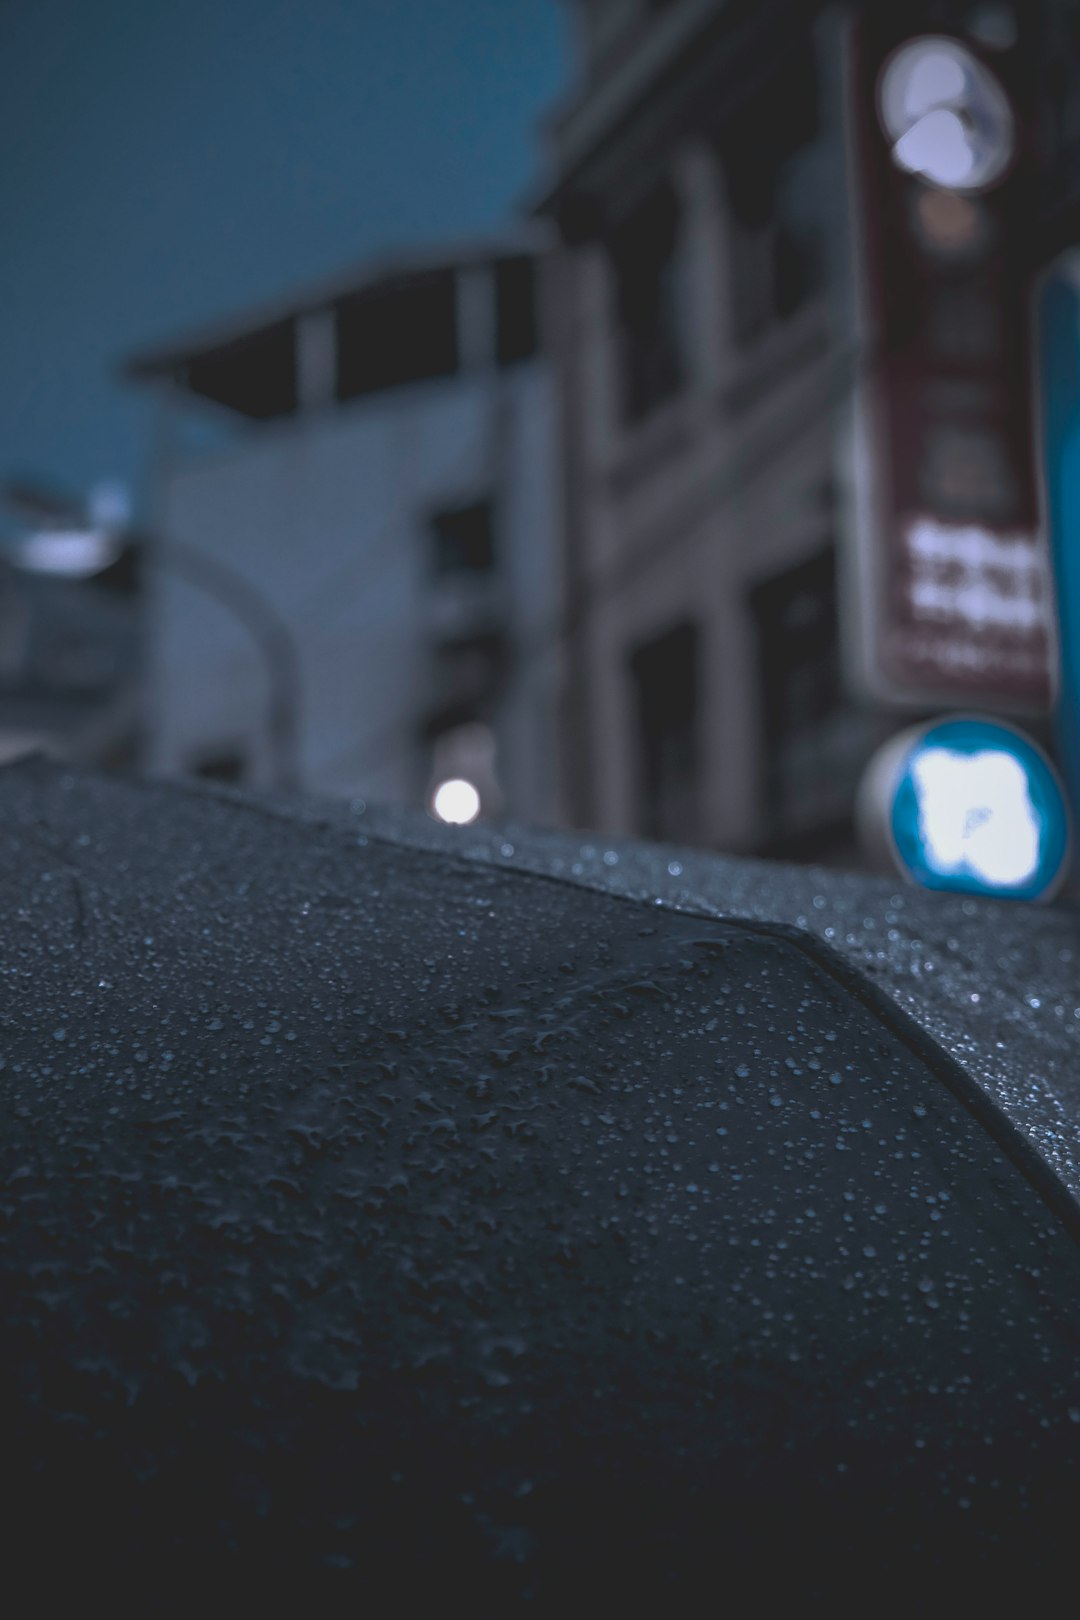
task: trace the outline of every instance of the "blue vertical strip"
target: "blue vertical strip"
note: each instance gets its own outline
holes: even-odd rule
[[[1080,826],[1080,284],[1062,271],[1052,271],[1042,284],[1038,304],[1038,368],[1042,429],[1043,471],[1050,546],[1055,585],[1060,646],[1060,680],[1057,711],[1057,727],[1061,764],[1072,806],[1074,826]]]

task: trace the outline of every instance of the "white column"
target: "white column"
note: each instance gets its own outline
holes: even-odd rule
[[[581,360],[583,428],[590,470],[606,467],[610,462],[619,435],[619,361],[614,279],[611,265],[604,247],[592,245],[576,249],[573,287],[577,295],[574,322]]]
[[[496,314],[494,273],[491,264],[482,264],[459,269],[456,280],[458,346],[461,366],[465,372],[486,371],[493,367],[495,359]]]
[[[729,259],[725,239],[721,179],[717,157],[709,144],[697,143],[682,149],[676,156],[672,172],[682,208],[681,243],[684,267],[685,309],[685,338],[692,388],[712,392],[725,374],[729,326]]]
[[[336,327],[333,310],[327,308],[306,312],[297,319],[297,383],[299,408],[303,413],[323,407],[333,402],[336,388]]]

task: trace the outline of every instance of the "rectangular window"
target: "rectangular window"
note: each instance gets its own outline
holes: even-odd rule
[[[431,521],[433,570],[438,578],[467,575],[477,576],[491,573],[496,568],[493,511],[491,501],[481,501],[438,512]]]
[[[848,702],[842,678],[837,607],[835,551],[832,547],[760,584],[750,592],[750,605],[757,632],[766,815],[762,847],[794,855],[826,853],[830,842],[850,839],[854,796],[870,743],[866,718]]]
[[[247,758],[240,749],[223,749],[200,755],[189,762],[188,773],[200,779],[230,784],[240,784],[245,780],[247,773]]]
[[[337,398],[342,401],[398,386],[453,375],[459,366],[454,272],[447,270],[395,279],[344,297],[337,305]]]
[[[695,624],[686,621],[634,650],[629,661],[634,697],[637,740],[640,829],[645,837],[694,844],[701,836],[700,773],[698,721],[699,695],[699,630]]]
[[[496,312],[496,360],[501,367],[531,358],[536,353],[538,342],[536,267],[533,258],[522,256],[497,262],[495,270]]]
[[[424,729],[430,736],[450,728],[488,718],[496,707],[501,694],[508,665],[509,646],[505,634],[497,629],[441,638],[432,648],[432,689],[434,696],[425,716]]]
[[[615,290],[615,311],[620,359],[622,406],[626,421],[638,420],[679,390],[686,374],[683,335],[683,293],[679,245],[679,207],[673,189],[666,184],[657,188],[611,236],[609,247]]]
[[[256,420],[268,420],[296,412],[298,400],[297,380],[296,321],[291,318],[272,324],[187,359],[180,368],[177,380],[190,391]]]
[[[802,64],[779,75],[725,131],[721,139],[721,160],[726,186],[732,265],[731,287],[733,327],[737,341],[747,345],[803,307],[822,288],[822,239],[818,214],[819,190],[813,171],[813,145],[818,131],[817,90],[812,68]]]

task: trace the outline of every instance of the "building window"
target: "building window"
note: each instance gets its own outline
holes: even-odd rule
[[[509,662],[509,645],[505,634],[498,629],[478,630],[440,637],[432,646],[430,660],[432,701],[427,705],[422,722],[424,732],[430,736],[469,723],[488,718],[495,711],[504,688]]]
[[[499,261],[495,267],[496,321],[496,361],[501,366],[506,366],[531,358],[538,348],[536,267],[532,257],[523,256]]]
[[[822,240],[818,211],[820,196],[813,169],[817,123],[816,84],[811,70],[803,66],[780,75],[724,133],[721,140],[721,163],[726,186],[732,264],[731,291],[733,328],[737,342],[747,344],[806,305],[822,287]]]
[[[842,843],[850,837],[854,794],[871,742],[866,718],[847,701],[842,677],[837,606],[835,552],[831,546],[814,557],[756,586],[749,597],[757,634],[766,820],[761,847],[795,856],[825,853],[831,841]]]
[[[241,784],[247,775],[247,758],[241,750],[225,748],[197,756],[189,764],[189,774],[203,780],[231,784]]]
[[[647,837],[690,844],[701,839],[699,736],[698,732],[700,637],[697,625],[686,621],[636,649],[629,660],[635,707],[640,831]]]
[[[679,390],[684,380],[683,295],[679,246],[679,207],[673,189],[666,184],[658,188],[614,233],[609,244],[615,288],[615,311],[620,359],[622,408],[625,420],[638,420]]]
[[[490,574],[496,566],[493,513],[491,501],[481,501],[439,512],[433,517],[431,525],[433,570],[437,577]]]
[[[190,391],[253,419],[267,420],[295,413],[298,402],[296,320],[291,318],[267,326],[185,360],[177,370],[177,381]]]
[[[455,279],[453,271],[439,271],[392,280],[344,297],[337,305],[337,398],[342,401],[403,385],[453,375],[459,365]]]

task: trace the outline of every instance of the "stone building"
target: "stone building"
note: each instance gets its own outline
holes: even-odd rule
[[[1036,508],[1025,299],[1053,221],[1057,246],[1076,235],[1061,185],[1045,184],[1076,120],[1066,88],[1043,94],[1050,14],[1075,46],[1075,8],[966,4],[822,4],[799,0],[572,0],[580,51],[576,83],[548,127],[549,171],[536,210],[559,228],[550,307],[562,412],[566,669],[561,729],[567,813],[576,824],[744,851],[850,861],[856,853],[852,806],[868,756],[904,723],[958,706],[1015,716],[1045,739],[1053,671],[1052,602]],[[911,36],[947,40],[926,71],[967,76],[962,93],[991,98],[1000,79],[1012,110],[1007,163],[991,185],[932,184],[910,136],[882,125],[881,74]]]

